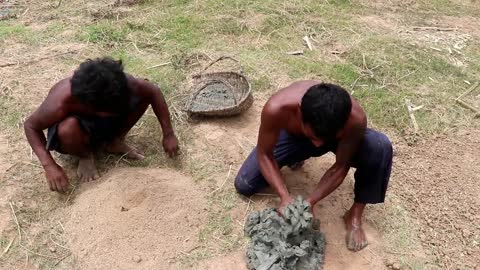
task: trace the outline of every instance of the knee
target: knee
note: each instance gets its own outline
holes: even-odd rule
[[[242,177],[240,172],[239,172],[235,179],[234,185],[237,192],[240,194],[248,197],[254,194],[255,193],[253,189],[248,185],[247,181]]]
[[[88,144],[88,136],[81,127],[80,122],[74,117],[69,117],[64,120],[58,125],[57,135],[62,145],[72,145],[74,144],[79,145],[83,145]]]

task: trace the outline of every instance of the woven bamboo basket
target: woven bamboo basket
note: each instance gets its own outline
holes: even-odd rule
[[[230,116],[237,115],[247,110],[253,104],[253,97],[251,93],[251,86],[247,78],[241,74],[243,70],[239,73],[231,71],[205,73],[206,70],[214,64],[227,59],[234,60],[238,65],[238,61],[228,56],[223,56],[214,61],[207,66],[202,73],[194,76],[194,84],[192,94],[187,101],[185,105],[185,111],[191,116],[195,115],[212,116]]]

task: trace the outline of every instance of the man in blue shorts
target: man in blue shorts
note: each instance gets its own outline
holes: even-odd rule
[[[299,167],[308,158],[321,156],[330,151],[336,153],[336,161],[325,173],[307,199],[312,207],[332,192],[342,183],[351,167],[356,168],[353,206],[344,214],[344,220],[347,230],[347,246],[350,250],[359,251],[368,245],[362,225],[362,215],[366,204],[384,203],[384,201],[392,166],[392,146],[387,136],[374,130],[367,128],[367,118],[361,106],[340,86],[310,80],[296,82],[279,91],[268,100],[262,111],[257,147],[251,153],[240,169],[235,180],[235,187],[239,193],[249,197],[270,185],[281,198],[280,209],[292,201],[292,197],[288,191],[280,171],[282,166]]]

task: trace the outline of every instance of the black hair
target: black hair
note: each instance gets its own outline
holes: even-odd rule
[[[71,94],[83,104],[91,106],[96,110],[101,111],[119,113],[123,113],[128,109],[130,97],[130,90],[128,86],[128,81],[123,69],[122,60],[117,61],[107,57],[104,58],[90,59],[80,64],[79,68],[74,73],[71,79]]]
[[[301,103],[301,109],[303,122],[309,125],[313,131],[316,137],[328,140],[334,139],[336,134],[345,126],[350,114],[352,106],[351,100],[349,94],[341,87],[333,84],[325,83],[320,83],[309,88],[303,97]]]

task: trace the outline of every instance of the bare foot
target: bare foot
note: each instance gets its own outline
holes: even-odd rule
[[[85,182],[92,181],[100,177],[94,163],[94,159],[93,155],[89,155],[91,156],[84,158],[80,158],[77,170],[77,174],[81,181]]]
[[[366,240],[366,236],[362,227],[361,218],[354,217],[354,215],[349,211],[347,211],[344,216],[344,221],[346,226],[347,232],[346,240],[347,248],[352,251],[360,251],[368,245],[368,241]]]
[[[124,139],[116,139],[106,146],[106,151],[110,153],[126,155],[124,156],[131,159],[142,160],[145,158],[143,154],[137,150],[135,148],[131,147],[125,143]]]

